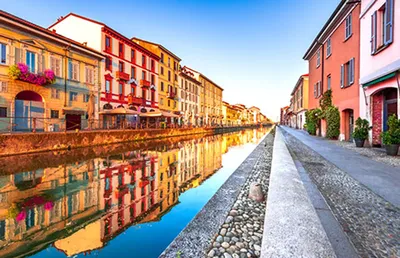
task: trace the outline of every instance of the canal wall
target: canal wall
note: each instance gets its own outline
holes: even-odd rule
[[[264,225],[264,231],[261,252],[261,258],[278,257],[336,257],[335,253],[329,241],[325,231],[306,191],[292,157],[285,143],[281,131],[277,126],[274,144],[271,171]]]
[[[32,153],[48,151],[57,151],[61,150],[103,145],[159,139],[181,136],[185,136],[199,134],[214,134],[232,132],[249,128],[256,128],[260,126],[241,126],[239,127],[198,128],[153,129],[127,130],[108,130],[86,131],[50,132],[52,133],[31,133],[9,134],[0,134],[0,157],[5,156]]]

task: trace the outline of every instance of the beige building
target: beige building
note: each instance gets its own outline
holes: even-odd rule
[[[179,99],[180,97],[179,111],[182,116],[182,123],[186,125],[192,125],[196,126],[200,125],[200,102],[201,98],[202,86],[200,82],[195,78],[195,74],[189,69],[185,67],[183,67],[180,72]]]

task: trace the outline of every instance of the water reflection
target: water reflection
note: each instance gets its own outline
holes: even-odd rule
[[[199,137],[188,140],[174,140],[169,143],[115,154],[115,151],[110,151],[111,155],[83,160],[77,158],[76,162],[60,164],[55,160],[47,167],[0,176],[0,257],[13,257],[28,256],[38,252],[40,256],[72,256],[78,254],[87,254],[103,247],[110,241],[133,225],[158,221],[178,203],[181,194],[200,185],[222,167],[222,154],[227,153],[229,148],[251,142],[257,143],[265,134],[268,129],[257,129],[228,134]],[[49,245],[58,250],[44,251]],[[162,232],[156,237],[162,238]],[[33,161],[41,158],[36,156]],[[141,245],[136,240],[135,245]],[[27,168],[32,164],[26,164]]]

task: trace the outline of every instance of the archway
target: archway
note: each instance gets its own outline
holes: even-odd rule
[[[394,114],[398,116],[398,90],[395,88],[386,88],[373,94],[371,97],[372,109],[372,116],[371,114],[372,122],[372,144],[375,146],[381,146],[380,133],[387,130],[387,122],[389,117]]]
[[[41,95],[33,91],[21,91],[16,95],[15,100],[15,115],[14,130],[19,131],[31,131],[34,129],[37,131],[43,131],[44,127],[44,121],[43,123],[44,113],[44,101]]]

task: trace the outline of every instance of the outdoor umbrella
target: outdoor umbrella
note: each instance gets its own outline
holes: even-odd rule
[[[91,129],[91,124],[95,116],[95,97],[93,93],[91,93],[89,97],[87,108],[88,119]]]

